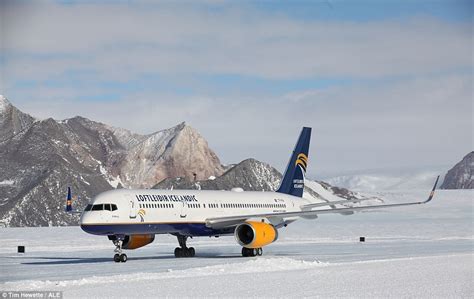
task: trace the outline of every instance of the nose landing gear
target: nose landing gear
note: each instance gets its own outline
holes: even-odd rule
[[[244,257],[248,257],[261,256],[263,253],[263,249],[261,248],[249,248],[243,247],[242,250],[242,256]]]
[[[174,254],[176,258],[187,257],[194,257],[195,255],[195,249],[192,247],[187,248],[186,243],[188,237],[186,236],[181,235],[177,235],[178,242],[180,247],[175,248],[174,253]]]
[[[122,246],[123,240],[115,239],[117,240],[113,240],[113,242],[116,247],[114,251],[116,253],[113,258],[114,262],[118,263],[119,262],[125,262],[129,259],[128,258],[126,254],[122,253]]]

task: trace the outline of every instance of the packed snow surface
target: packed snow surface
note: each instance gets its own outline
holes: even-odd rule
[[[127,297],[354,297],[364,298],[407,297],[420,298],[473,297],[473,195],[472,191],[439,190],[430,204],[373,212],[358,213],[350,216],[334,215],[322,215],[316,221],[301,220],[281,230],[278,241],[264,248],[264,257],[244,258],[240,256],[240,248],[232,237],[210,238],[193,238],[187,244],[196,248],[196,257],[176,259],[172,255],[178,241],[172,236],[157,236],[154,243],[139,249],[127,252],[129,259],[127,263],[112,263],[113,245],[104,237],[88,235],[78,227],[10,228],[0,229],[1,246],[0,259],[0,290],[64,290],[64,298]],[[429,194],[425,190],[406,192],[381,192],[376,194],[390,203],[424,199]],[[26,245],[26,254],[16,254],[17,245]],[[366,243],[359,243],[359,236],[366,236]]]

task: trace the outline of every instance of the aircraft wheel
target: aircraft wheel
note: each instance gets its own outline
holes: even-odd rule
[[[257,254],[258,256],[262,256],[263,252],[263,249],[261,248],[257,248]]]
[[[250,257],[255,256],[257,255],[257,251],[256,249],[248,248],[243,247],[242,250],[242,256],[245,257]]]
[[[190,255],[188,256],[193,257],[195,256],[195,249],[192,247],[191,247],[187,250],[189,250]]]
[[[179,258],[183,256],[182,251],[182,249],[178,247],[176,249],[175,247],[174,254],[176,258]]]
[[[128,259],[128,258],[126,254],[121,254],[120,257],[120,262],[121,262],[125,263]]]
[[[120,262],[120,255],[119,254],[115,254],[113,258],[114,262],[116,262],[116,263]]]

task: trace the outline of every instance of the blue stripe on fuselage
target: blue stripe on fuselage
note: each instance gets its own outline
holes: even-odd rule
[[[203,223],[136,223],[132,224],[81,224],[81,229],[88,233],[98,235],[120,235],[143,234],[168,234],[166,233],[174,234],[178,233],[183,235],[194,236],[211,236],[228,234],[232,234],[234,230],[233,228],[229,228],[216,230],[208,227]]]

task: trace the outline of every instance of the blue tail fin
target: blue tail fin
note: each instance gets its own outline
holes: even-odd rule
[[[65,211],[67,212],[71,212],[72,210],[72,198],[71,189],[72,188],[68,187],[68,192],[67,196],[66,207]]]
[[[310,142],[311,134],[311,128],[303,127],[303,128],[291,157],[279,188],[276,192],[283,193],[299,197],[302,197],[303,193],[304,185],[304,178],[306,171],[308,163],[308,154]]]

